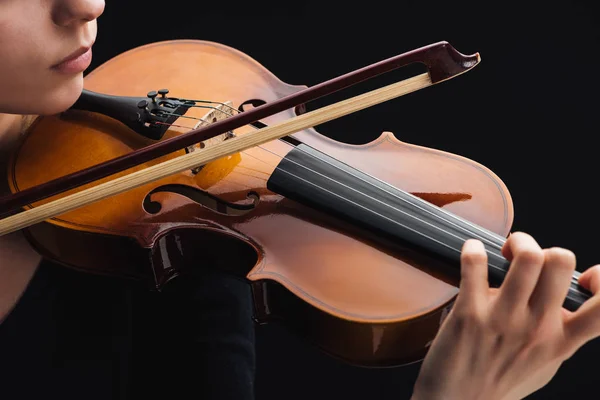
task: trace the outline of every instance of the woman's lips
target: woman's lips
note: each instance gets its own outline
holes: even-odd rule
[[[70,74],[83,72],[91,63],[92,57],[92,53],[91,46],[87,48],[83,48],[69,56],[64,60],[57,64],[52,67],[53,70],[63,73]]]

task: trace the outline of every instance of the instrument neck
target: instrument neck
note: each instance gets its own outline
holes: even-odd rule
[[[462,247],[467,239],[478,239],[483,243],[488,257],[488,278],[491,286],[498,286],[503,282],[511,263],[503,256],[501,251],[506,239],[486,229],[432,204],[418,197],[390,185],[351,167],[304,144],[300,144],[286,155],[268,181],[268,189],[299,202],[338,217],[374,234],[373,236],[387,242],[391,241],[418,248],[423,252],[448,262],[459,270]],[[572,286],[566,300],[566,306],[571,309],[576,308],[589,296],[589,292],[577,285],[577,273],[573,278]]]

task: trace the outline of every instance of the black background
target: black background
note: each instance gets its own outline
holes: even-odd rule
[[[455,153],[472,159],[492,169],[507,185],[513,197],[515,212],[514,229],[529,232],[545,247],[559,245],[576,251],[580,271],[600,261],[597,230],[599,216],[597,190],[597,115],[599,19],[593,5],[576,2],[549,3],[515,2],[348,2],[336,4],[321,2],[282,2],[276,4],[212,2],[134,2],[109,0],[100,22],[92,68],[131,48],[154,41],[188,38],[220,42],[245,52],[287,83],[310,86],[377,61],[443,39],[464,53],[481,52],[482,64],[458,78],[317,127],[320,132],[343,142],[366,143],[385,131],[392,131],[403,141]],[[257,399],[341,398],[346,399],[408,399],[420,365],[388,370],[368,370],[347,366],[323,355],[278,326],[258,327],[258,358]],[[600,350],[597,340],[585,346],[561,368],[553,381],[532,398],[556,399],[597,392],[597,368]]]

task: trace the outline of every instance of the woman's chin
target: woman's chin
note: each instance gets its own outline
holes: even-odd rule
[[[68,83],[62,85],[51,93],[49,93],[44,103],[40,105],[40,111],[37,115],[54,115],[65,111],[71,107],[79,98],[83,89],[83,77],[80,75],[79,77],[71,79]]]
[[[37,115],[46,116],[58,114],[67,110],[77,101],[80,96],[84,86],[83,74],[79,74],[57,82],[55,79],[51,86],[46,87],[30,85],[30,87],[15,84],[16,88],[11,88],[12,92],[20,94],[7,101],[7,99],[0,99],[0,113],[23,115]]]

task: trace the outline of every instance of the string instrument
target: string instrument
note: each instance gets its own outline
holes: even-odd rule
[[[119,54],[85,77],[85,88],[75,106],[60,115],[38,118],[24,135],[10,162],[8,177],[13,194],[0,200],[0,209],[6,216],[0,222],[0,235],[22,229],[34,247],[45,257],[73,269],[139,280],[159,291],[171,280],[199,268],[220,268],[246,279],[252,287],[256,322],[280,321],[333,356],[358,365],[382,368],[422,360],[458,293],[460,251],[465,239],[476,238],[483,242],[488,254],[490,284],[500,286],[509,266],[500,251],[513,222],[513,204],[507,187],[493,172],[472,160],[450,153],[401,142],[389,131],[366,145],[349,145],[327,138],[312,128],[322,123],[441,82],[467,72],[480,62],[479,54],[463,55],[446,42],[435,43],[391,58],[312,87],[286,84],[248,55],[219,43],[191,40],[177,40],[150,44]],[[308,113],[305,103],[415,62],[426,66],[427,72]],[[578,285],[575,273],[564,307],[574,310],[591,295]]]

